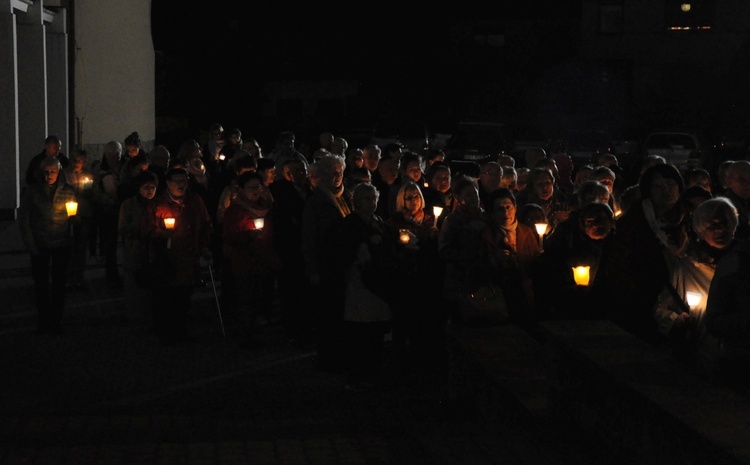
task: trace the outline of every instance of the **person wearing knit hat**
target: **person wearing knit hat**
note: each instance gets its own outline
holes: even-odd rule
[[[126,151],[128,157],[132,158],[138,155],[147,155],[145,151],[142,147],[140,137],[138,133],[134,131],[130,135],[126,137],[124,143]]]

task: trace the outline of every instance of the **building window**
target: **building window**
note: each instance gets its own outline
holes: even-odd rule
[[[665,11],[666,28],[670,31],[691,31],[710,30],[714,26],[715,18],[715,0],[666,0]]]
[[[599,29],[601,33],[619,33],[623,32],[623,8],[621,3],[606,3],[600,5],[599,14]]]

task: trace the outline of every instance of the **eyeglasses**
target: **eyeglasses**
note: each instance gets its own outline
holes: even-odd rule
[[[245,188],[254,191],[259,191],[263,189],[263,186],[261,185],[249,184],[245,186]]]
[[[416,195],[412,195],[414,196],[406,196],[404,197],[404,201],[413,201],[420,200],[420,196]]]

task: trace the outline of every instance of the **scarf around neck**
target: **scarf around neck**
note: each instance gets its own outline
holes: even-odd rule
[[[346,202],[343,195],[344,191],[344,187],[343,186],[335,193],[326,186],[320,183],[317,188],[326,196],[339,211],[342,217],[348,216],[351,212],[351,210]]]
[[[517,235],[516,233],[518,224],[518,220],[516,218],[513,223],[507,226],[502,224],[499,225],[499,228],[503,236],[505,244],[510,247],[515,251],[517,248]]]
[[[681,237],[677,237],[678,244],[673,243],[666,234],[665,228],[676,227],[676,224],[669,223],[663,219],[657,219],[655,213],[653,206],[649,198],[642,201],[642,208],[646,219],[651,229],[661,244],[674,255],[677,257],[683,257],[685,246],[687,242]]]

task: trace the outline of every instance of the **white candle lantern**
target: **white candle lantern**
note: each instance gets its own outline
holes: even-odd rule
[[[75,201],[70,201],[65,204],[68,217],[75,216],[77,213],[78,203]]]
[[[692,308],[698,305],[701,301],[704,295],[700,292],[692,291],[687,291],[686,294],[686,300],[689,307]]]
[[[543,250],[543,237],[547,230],[548,224],[546,223],[535,223],[535,227],[537,232],[539,236],[539,246],[540,250]]]
[[[256,230],[260,230],[263,229],[264,225],[264,218],[255,218],[253,221],[254,225]]]
[[[175,218],[165,218],[163,219],[165,227],[168,230],[173,230],[175,226]],[[171,250],[171,236],[170,236],[167,241],[167,248]]]
[[[437,206],[433,206],[434,221],[434,225],[436,228],[439,216],[441,215],[443,211],[443,207]]]

